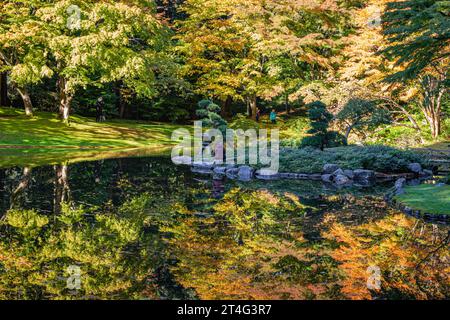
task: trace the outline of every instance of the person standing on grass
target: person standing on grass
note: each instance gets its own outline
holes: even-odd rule
[[[260,120],[261,112],[259,108],[258,108],[256,112],[256,122],[259,122]]]
[[[277,114],[275,110],[276,109],[272,109],[272,110],[270,114],[270,121],[273,123],[271,124],[276,124],[277,122]]]
[[[99,97],[96,103],[96,122],[101,122],[103,120],[104,116],[103,112],[104,104],[103,97]]]

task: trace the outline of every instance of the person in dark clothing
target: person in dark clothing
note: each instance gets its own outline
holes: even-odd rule
[[[261,113],[260,109],[257,109],[256,114],[256,122],[259,122],[260,121]]]
[[[104,118],[103,110],[104,106],[104,102],[102,97],[99,97],[96,103],[96,122],[102,122],[102,121]]]

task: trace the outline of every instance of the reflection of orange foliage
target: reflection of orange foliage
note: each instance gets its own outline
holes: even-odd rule
[[[334,251],[331,256],[338,261],[342,262],[341,269],[347,277],[342,282],[342,293],[349,297],[351,299],[370,299],[371,295],[367,288],[367,278],[368,280],[367,268],[373,264],[364,248],[368,239],[363,237],[357,237],[348,229],[342,225],[338,224],[332,226],[330,231],[337,241],[344,244],[339,249]]]
[[[307,240],[305,225],[309,222],[304,219],[302,206],[296,197],[289,194],[279,195],[264,191],[250,191],[237,189],[229,191],[215,206],[212,215],[200,216],[186,210],[178,210],[181,219],[162,230],[172,235],[168,239],[169,251],[178,261],[171,268],[174,277],[183,287],[193,289],[200,299],[371,299],[375,296],[397,298],[441,298],[449,296],[448,289],[449,253],[440,244],[446,233],[446,228],[433,227],[401,214],[392,213],[373,199],[368,204],[367,200],[354,200],[353,204],[326,215],[320,224],[314,227],[320,228],[323,239],[316,241]],[[378,266],[381,271],[381,291],[375,291],[367,288],[369,266]],[[347,221],[355,221],[352,215],[358,210],[369,211],[368,207],[377,209],[361,225],[349,225]],[[327,199],[332,202],[340,199]]]
[[[302,258],[301,250],[295,249],[295,244],[303,240],[301,232],[296,231],[290,224],[282,219],[287,215],[296,212],[302,212],[303,208],[296,197],[287,194],[285,198],[280,198],[267,191],[248,192],[236,189],[229,192],[222,201],[215,205],[213,217],[200,219],[193,214],[185,213],[181,224],[165,229],[175,235],[169,241],[173,251],[178,260],[177,266],[172,267],[172,271],[176,276],[178,282],[187,288],[193,288],[201,299],[281,299],[286,296],[295,299],[305,298],[302,292],[305,288],[300,284],[282,283],[273,275],[275,271],[273,265],[282,257],[290,254]],[[289,241],[282,239],[284,233],[290,237]]]
[[[400,293],[405,296],[419,299],[440,298],[448,297],[450,286],[449,270],[450,271],[448,243],[442,242],[446,237],[446,231],[430,225],[422,225],[423,229],[417,231],[418,221],[402,214],[396,214],[375,222],[355,227],[349,227],[339,223],[332,222],[327,237],[338,242],[341,246],[331,253],[332,257],[341,263],[340,267],[345,274],[345,278],[342,282],[342,292],[351,299],[368,299],[381,292],[371,292],[367,286],[368,275],[367,270],[369,266],[378,266],[381,270],[381,283],[383,294],[390,293]]]

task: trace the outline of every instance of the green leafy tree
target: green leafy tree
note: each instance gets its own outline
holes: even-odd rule
[[[345,136],[345,140],[348,141],[349,135],[353,130],[364,131],[376,129],[378,126],[391,123],[391,116],[389,111],[378,107],[375,101],[366,100],[357,98],[352,98],[347,103],[337,116],[337,120],[345,124],[346,128]]]
[[[43,4],[41,1],[8,1],[0,2],[0,72],[7,72],[13,86],[21,96],[27,116],[33,116],[33,106],[28,87],[34,84],[38,84],[43,78],[52,76],[53,72],[49,67],[47,63],[48,54],[36,12]]]
[[[442,103],[444,96],[448,94],[448,83],[450,52],[450,5],[449,1],[431,0],[408,0],[406,1],[396,1],[388,3],[383,19],[384,33],[390,44],[384,51],[385,56],[394,60],[397,66],[403,66],[401,70],[390,75],[386,80],[392,82],[398,82],[418,80],[422,88],[421,92],[422,96],[421,108],[430,127],[432,135],[435,139],[441,134]]]
[[[57,84],[60,118],[66,122],[69,116],[72,101],[78,90],[90,85],[98,86],[120,80],[128,87],[133,89],[140,96],[151,97],[156,93],[154,89],[155,71],[158,65],[164,63],[165,57],[163,53],[166,43],[165,29],[156,18],[153,4],[147,1],[76,1],[63,0],[53,1],[36,11],[39,28],[45,39],[52,70],[58,76]]]
[[[178,49],[185,61],[185,75],[192,80],[198,93],[216,98],[221,101],[235,100],[246,102],[250,113],[255,117],[258,99],[269,101],[280,96],[288,97],[302,83],[298,79],[309,81],[314,77],[322,77],[332,65],[332,58],[336,45],[335,40],[343,34],[343,24],[346,14],[334,1],[327,1],[327,6],[321,1],[305,1],[285,0],[281,1],[237,0],[187,0],[183,7],[188,18],[179,22],[180,33],[176,36],[180,43]]]
[[[309,107],[308,116],[311,121],[311,128],[308,132],[312,136],[305,137],[301,142],[302,147],[309,146],[319,148],[323,151],[327,147],[332,147],[336,146],[340,144],[340,136],[337,132],[333,131],[329,131],[330,122],[333,120],[333,115],[329,112],[328,112],[325,104],[319,101],[317,101],[307,105],[308,109]]]

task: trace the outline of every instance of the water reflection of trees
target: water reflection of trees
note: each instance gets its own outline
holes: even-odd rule
[[[28,170],[10,170],[5,174],[14,178],[12,182],[2,181],[3,189],[7,191],[11,204],[0,225],[0,298],[56,298],[60,299],[83,298],[162,298],[311,299],[430,298],[449,298],[449,270],[448,227],[431,225],[389,210],[381,199],[376,197],[324,196],[317,200],[306,201],[289,192],[239,188],[228,191],[220,185],[220,193],[226,191],[222,198],[216,200],[218,186],[192,182],[192,176],[165,162],[132,160],[86,163],[68,167],[58,166]],[[74,292],[66,287],[67,269],[71,265],[79,265],[82,271],[82,289]],[[368,266],[378,266],[382,272],[381,291],[367,289]],[[41,199],[52,198],[49,212],[40,209]],[[45,194],[37,197],[37,189]]]
[[[56,215],[61,213],[63,204],[70,201],[70,188],[68,178],[68,165],[55,165],[54,168],[55,173],[54,192],[54,207],[53,211]]]
[[[126,246],[144,240],[135,225],[143,222],[136,216],[129,218],[123,218],[113,214],[106,214],[96,215],[94,224],[85,216],[86,212],[81,209],[72,209],[68,204],[62,204],[60,214],[50,218],[35,211],[19,210],[9,210],[1,230],[8,235],[0,240],[0,261],[3,269],[0,274],[1,284],[0,295],[4,298],[69,298],[73,294],[80,298],[84,296],[110,298],[131,286],[130,279],[134,277],[138,281],[142,281],[148,273],[152,272],[151,266],[142,269],[136,268],[123,251]],[[83,290],[74,294],[67,289],[65,280],[66,270],[70,265],[80,265],[83,273],[82,280]]]
[[[9,187],[12,208],[7,211],[0,224],[0,299],[43,299],[100,298],[104,299],[125,298],[154,298],[165,297],[180,298],[187,297],[182,289],[174,282],[167,269],[167,261],[163,242],[159,233],[155,232],[165,219],[161,213],[166,212],[173,202],[185,201],[185,190],[178,191],[165,201],[161,201],[164,195],[154,191],[154,180],[148,177],[162,176],[161,172],[164,168],[146,171],[145,175],[128,177],[114,161],[105,165],[105,170],[117,174],[103,176],[96,164],[68,168],[65,164],[38,170],[45,171],[45,177],[42,181],[50,182],[53,187],[39,190],[47,196],[51,195],[53,205],[51,213],[34,209],[27,209],[27,203],[18,200],[30,195],[32,199],[36,192],[35,185],[30,191],[31,170],[25,169],[23,175],[9,173],[10,180]],[[92,184],[86,190],[95,190],[90,196],[111,199],[113,190],[118,198],[116,204],[106,201],[100,206],[94,201],[85,206],[76,205],[71,186],[75,185],[75,196],[82,197],[78,193],[82,184]],[[80,266],[82,283],[81,290],[74,291],[67,288],[67,268],[72,265]],[[175,190],[176,179],[166,170],[167,192]],[[138,183],[135,180],[147,177]],[[157,187],[164,188],[164,184]]]
[[[294,284],[295,280],[289,283],[280,279],[285,277],[277,264],[284,258],[296,254],[296,247],[303,242],[301,226],[305,208],[294,195],[289,194],[279,197],[267,191],[247,191],[235,188],[225,195],[224,199],[215,205],[211,214],[206,216],[185,210],[172,225],[164,230],[174,235],[169,240],[171,251],[178,260],[172,271],[180,283],[196,292],[200,299],[262,299],[290,297],[299,298],[307,289],[303,283]]]
[[[340,283],[343,287],[342,292],[351,299],[366,299],[375,296],[390,298],[441,299],[450,297],[450,259],[448,228],[429,224],[406,216],[402,214],[393,214],[387,216],[382,220],[353,227],[346,226],[336,221],[335,217],[329,217],[327,237],[340,245],[330,255],[340,263],[340,267],[345,279]],[[381,290],[370,291],[367,286],[367,270],[368,266],[378,266],[381,271]]]
[[[391,211],[374,199],[368,198],[361,200],[348,198],[345,204],[341,196],[334,198],[340,205],[331,206],[332,197],[327,199],[327,206],[322,210],[320,205],[311,215],[321,216],[315,223],[308,225],[308,217],[304,217],[305,208],[290,194],[282,195],[272,194],[266,191],[245,191],[237,189],[230,192],[214,207],[212,216],[200,216],[186,210],[176,224],[166,229],[175,236],[169,240],[172,252],[179,261],[171,270],[184,287],[192,288],[202,299],[369,299],[377,297],[392,298],[449,298],[449,275],[448,227],[430,225]],[[378,266],[382,273],[380,291],[369,291],[367,284],[370,274],[366,273],[370,266]],[[318,229],[321,235],[319,240],[311,241],[304,237],[310,227]],[[364,221],[351,218],[358,214],[366,217]]]
[[[25,191],[28,187],[30,183],[31,177],[31,173],[32,169],[28,167],[23,168],[23,173],[19,183],[17,187],[12,191],[11,196],[10,202],[11,204],[11,208],[15,207],[20,206],[21,199],[19,198],[24,198]]]

